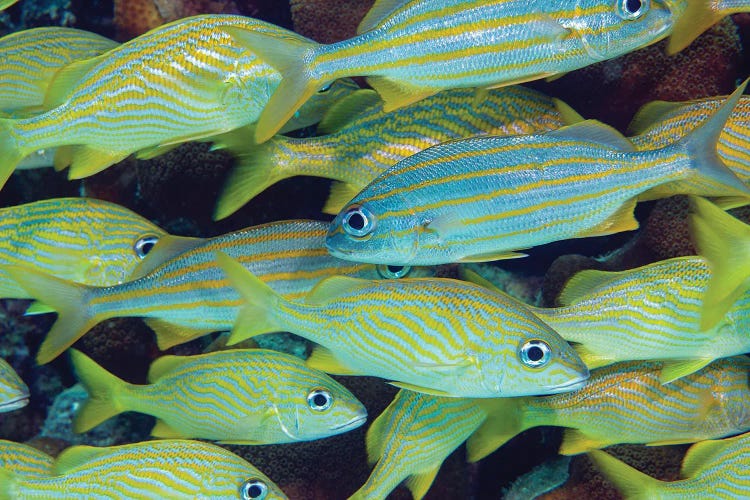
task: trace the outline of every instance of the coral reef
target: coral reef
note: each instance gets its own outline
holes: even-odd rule
[[[348,38],[356,34],[357,27],[374,2],[374,0],[290,0],[290,7],[294,30],[308,37],[321,43],[331,43]]]

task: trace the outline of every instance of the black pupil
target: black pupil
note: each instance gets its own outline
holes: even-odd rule
[[[397,266],[389,265],[387,268],[391,273],[396,274],[397,274],[403,271],[403,266]]]
[[[626,10],[630,13],[635,13],[639,11],[642,5],[642,4],[640,0],[626,0],[626,5],[625,3]]]
[[[151,251],[154,246],[154,242],[150,241],[144,241],[140,247],[140,252],[142,255],[146,255]]]
[[[365,218],[358,212],[353,212],[349,218],[348,221],[349,226],[356,230],[362,230],[365,225]]]
[[[325,406],[327,404],[328,400],[328,399],[325,395],[321,394],[316,394],[313,398],[313,402],[316,406],[321,407]]]
[[[257,498],[261,496],[263,492],[263,490],[261,486],[256,484],[253,484],[249,486],[248,490],[248,494],[250,498]]]
[[[544,354],[542,349],[540,347],[536,346],[531,346],[527,351],[527,357],[532,361],[537,361],[541,360]]]

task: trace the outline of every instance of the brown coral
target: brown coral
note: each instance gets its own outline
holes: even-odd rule
[[[126,41],[136,37],[164,23],[165,21],[152,0],[114,0],[114,22],[116,29],[116,38],[120,41]]]
[[[374,3],[374,0],[291,0],[290,5],[294,30],[301,34],[321,43],[331,43],[349,38],[355,35],[357,27],[362,19]]]

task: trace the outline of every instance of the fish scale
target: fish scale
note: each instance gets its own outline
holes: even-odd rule
[[[0,413],[15,410],[23,407],[27,405],[29,401],[29,389],[10,364],[5,361],[4,359],[0,358]]]
[[[5,440],[0,440],[0,469],[4,469],[20,475],[28,475],[39,476],[50,475],[53,471],[54,458],[32,446]]]

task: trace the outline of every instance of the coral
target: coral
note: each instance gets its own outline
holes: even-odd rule
[[[535,275],[528,275],[521,273],[509,271],[497,265],[489,263],[479,263],[475,264],[466,264],[466,267],[477,273],[508,294],[526,303],[534,305],[539,305],[540,299],[540,291],[542,283],[542,277]]]
[[[114,23],[116,30],[116,38],[120,41],[126,41],[136,37],[164,23],[165,21],[152,0],[114,0]]]
[[[62,451],[72,444],[62,439],[46,437],[35,437],[25,443],[26,444],[35,448],[53,457],[57,457]]]
[[[542,305],[545,307],[553,307],[561,305],[556,300],[568,279],[578,272],[585,269],[602,269],[602,264],[595,259],[581,255],[575,254],[559,256],[552,264],[545,275],[541,287]]]
[[[565,483],[569,477],[569,468],[572,457],[566,456],[558,456],[552,458],[537,466],[514,481],[510,488],[506,489],[503,496],[504,500],[524,500],[537,497],[558,487]]]
[[[294,30],[301,34],[321,43],[330,43],[342,40],[355,35],[357,26],[373,4],[375,0],[290,0],[290,6]]]

